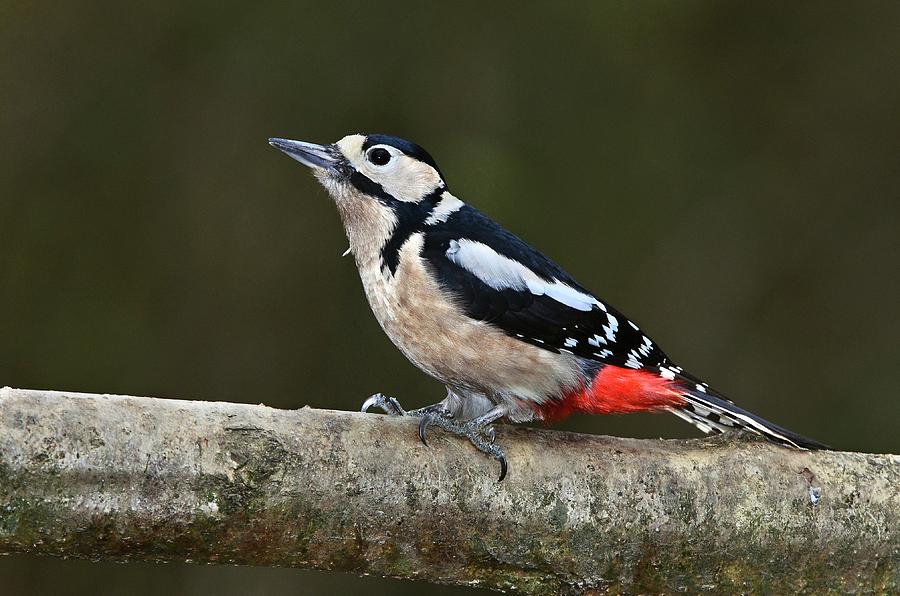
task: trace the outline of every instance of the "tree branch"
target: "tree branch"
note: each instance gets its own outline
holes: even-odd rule
[[[795,452],[744,438],[696,440],[633,440],[500,426],[497,435],[510,460],[510,476],[498,484],[496,465],[465,442],[434,429],[428,448],[417,442],[414,420],[310,409],[287,411],[252,405],[7,389],[0,389],[0,553],[25,552],[98,559],[207,562],[328,569],[534,593],[715,591],[720,592],[894,592],[900,589],[900,456],[835,452]]]

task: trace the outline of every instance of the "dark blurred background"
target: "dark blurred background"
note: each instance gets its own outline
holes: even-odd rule
[[[900,451],[900,326],[897,314],[900,277],[900,8],[897,2],[774,4],[720,2],[515,4],[337,3],[328,2],[60,3],[4,1],[0,15],[0,385],[347,409],[377,390],[396,395],[407,405],[432,404],[444,390],[407,363],[377,327],[362,292],[334,207],[306,170],[265,144],[270,135],[328,143],[355,131],[386,132],[413,139],[435,155],[454,193],[482,209],[559,261],[585,284],[642,324],[674,359],[755,412],[840,449],[867,451]],[[293,594],[355,589],[384,594],[415,594],[427,585],[295,570],[75,562],[17,556],[0,560],[2,593]],[[645,437],[697,435],[674,416],[574,418],[562,426],[586,432]]]

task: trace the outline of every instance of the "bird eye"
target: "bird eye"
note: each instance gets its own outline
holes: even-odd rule
[[[367,156],[369,161],[374,164],[379,166],[383,166],[389,162],[391,158],[391,154],[387,150],[383,148],[374,148],[368,152]]]

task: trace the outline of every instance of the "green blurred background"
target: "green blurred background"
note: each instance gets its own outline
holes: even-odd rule
[[[410,406],[441,399],[442,388],[409,365],[384,337],[365,303],[333,206],[305,169],[266,145],[269,135],[328,142],[355,131],[386,132],[413,139],[435,155],[454,193],[482,209],[559,261],[581,281],[640,322],[676,360],[757,413],[844,450],[900,451],[900,326],[897,315],[900,270],[900,3],[767,4],[718,2],[517,4],[335,3],[330,2],[60,3],[3,1],[0,13],[0,384],[28,387],[352,409],[375,390],[397,395]],[[76,562],[15,556],[0,561],[2,593],[297,594],[352,589],[385,594],[414,594],[428,585],[296,570]],[[580,431],[644,437],[696,435],[674,416],[574,418],[562,426]]]

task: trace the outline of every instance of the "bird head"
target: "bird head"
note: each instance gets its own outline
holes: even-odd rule
[[[346,193],[356,191],[386,203],[396,201],[408,203],[418,202],[438,190],[446,187],[439,169],[431,156],[418,145],[400,138],[381,134],[351,134],[332,144],[324,145],[278,138],[269,139],[270,144],[294,159],[311,168],[316,177],[329,191],[336,200],[342,199]]]
[[[446,185],[433,158],[424,149],[409,141],[384,134],[351,134],[333,144],[323,145],[280,138],[269,138],[269,144],[310,168],[317,179],[327,190],[337,205],[353,250],[364,244],[383,245],[399,226],[425,220],[445,195]]]

